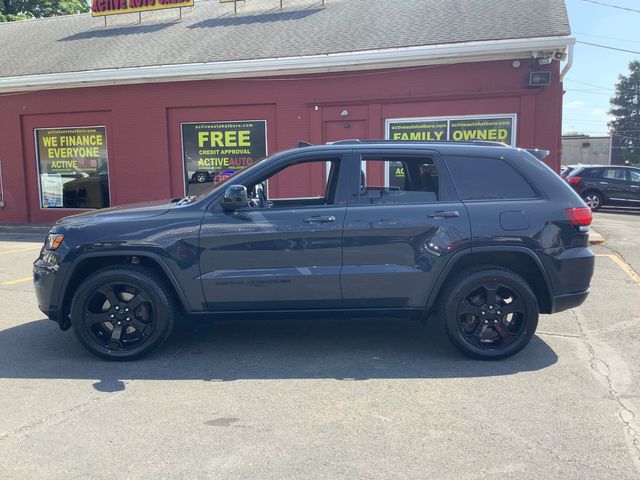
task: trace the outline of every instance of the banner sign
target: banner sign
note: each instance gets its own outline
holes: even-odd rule
[[[267,155],[266,130],[266,120],[252,121],[212,122],[200,123],[181,123],[182,133],[183,157],[187,178],[187,183],[206,183],[219,181],[234,173],[245,169]]]
[[[106,127],[102,126],[86,127],[50,128],[35,129],[36,151],[40,181],[41,208],[101,208],[109,205],[108,176],[108,157]]]
[[[404,141],[495,141],[515,146],[515,132],[516,114],[509,115],[481,116],[438,118],[425,118],[391,119],[387,120],[386,138],[391,140]],[[389,186],[404,188],[404,173],[400,162],[389,162],[387,176]]]
[[[37,153],[41,174],[54,174],[75,173],[84,171],[89,172],[94,172],[102,167],[106,169],[107,157],[106,126],[98,127],[85,127],[58,129],[36,129]]]
[[[92,16],[101,16],[119,14],[132,13],[173,8],[190,7],[194,6],[194,0],[92,0],[91,11]]]
[[[407,141],[471,141],[476,140],[501,142],[515,147],[515,127],[516,115],[495,116],[454,117],[439,119],[424,118],[408,119],[393,119],[387,120],[387,138],[392,140]]]

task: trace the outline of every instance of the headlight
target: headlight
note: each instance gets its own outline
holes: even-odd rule
[[[64,234],[49,234],[46,241],[45,245],[45,249],[55,251],[61,244],[64,238]]]

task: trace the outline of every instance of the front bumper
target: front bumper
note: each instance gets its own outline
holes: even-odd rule
[[[60,285],[62,276],[58,265],[54,258],[49,254],[43,252],[33,265],[33,279],[38,306],[41,311],[50,319],[57,322],[62,329],[67,329],[68,325],[61,321],[61,310],[59,304],[59,299]]]

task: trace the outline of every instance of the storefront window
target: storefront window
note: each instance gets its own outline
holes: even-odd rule
[[[266,121],[234,121],[227,122],[185,123],[181,125],[182,131],[183,157],[187,195],[198,195],[209,188],[213,184],[221,182],[230,176],[249,167],[267,155],[266,134]]]
[[[41,208],[103,208],[109,206],[108,159],[106,133],[106,126],[35,129],[36,145],[39,172]]]

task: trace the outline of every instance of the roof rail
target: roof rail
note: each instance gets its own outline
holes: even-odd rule
[[[334,145],[344,145],[367,144],[460,144],[484,146],[509,147],[509,145],[501,142],[478,140],[456,141],[449,140],[435,141],[419,141],[415,140],[409,141],[387,140],[370,140],[351,139],[347,140],[341,140],[333,142],[327,142],[327,144]]]

